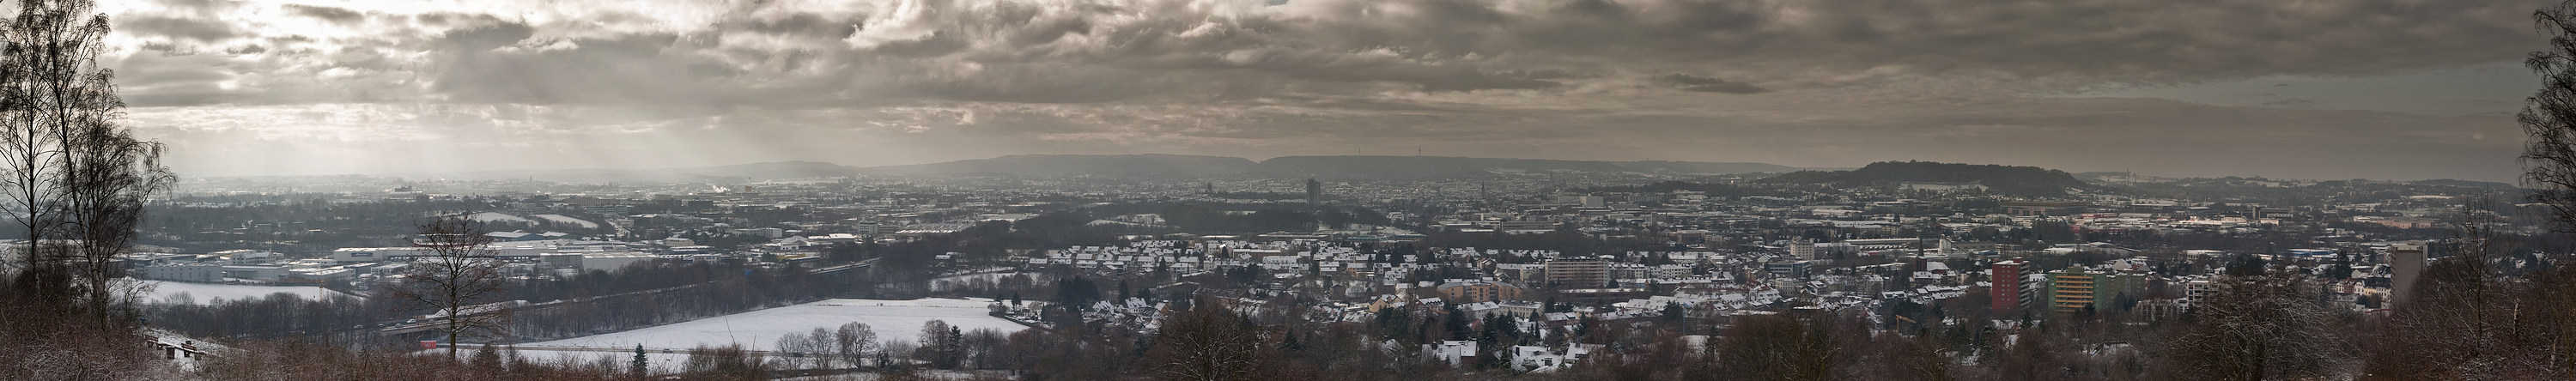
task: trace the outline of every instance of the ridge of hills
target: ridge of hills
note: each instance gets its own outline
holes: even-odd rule
[[[716,166],[649,169],[584,169],[485,171],[429,175],[450,178],[540,178],[576,182],[732,182],[798,178],[848,176],[1093,176],[1185,178],[1236,175],[1285,176],[1336,179],[1383,179],[1441,177],[1470,177],[1553,172],[1628,173],[1675,175],[1711,175],[1790,172],[1801,168],[1764,163],[1659,161],[1599,161],[1418,156],[1283,156],[1261,161],[1225,156],[1155,154],[1111,155],[1036,155],[1032,154],[920,164],[861,167],[810,161],[779,161]]]
[[[1323,179],[1327,181],[1468,178],[1564,174],[1576,176],[1693,176],[1773,174],[1759,182],[1851,186],[1895,185],[1908,182],[1977,183],[1992,193],[2031,196],[2058,196],[2071,190],[2112,191],[2118,185],[2099,183],[2104,176],[2123,175],[2117,172],[2070,173],[2041,167],[1906,161],[1877,162],[1858,168],[1804,168],[1753,162],[1605,161],[1417,156],[1372,156],[1356,155],[1282,156],[1259,161],[1227,156],[1158,154],[1096,155],[1027,154],[931,163],[864,167],[812,161],[777,161],[714,166],[641,169],[575,169],[511,170],[403,174],[398,176],[466,180],[531,179],[580,183],[738,183],[788,179],[854,176],[924,177],[963,176],[1046,177],[1092,176],[1131,179],[1187,179],[1232,176]],[[2513,191],[2520,189],[2509,183],[2437,179],[2406,182],[2411,184]]]
[[[1761,181],[1776,183],[1811,183],[1846,187],[1888,185],[1911,182],[1922,183],[1975,183],[1994,193],[2033,196],[2047,196],[2064,195],[2069,190],[2095,190],[2103,187],[2085,182],[2066,172],[2038,167],[1905,161],[1874,162],[1861,168],[1844,171],[1798,171],[1768,178]]]

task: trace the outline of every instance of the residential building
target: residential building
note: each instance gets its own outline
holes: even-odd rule
[[[1992,310],[1997,312],[2016,311],[2027,307],[2028,300],[2027,295],[2029,290],[2025,288],[2023,282],[2023,273],[2029,262],[2024,260],[2015,259],[1994,263],[1991,267],[1990,284],[1989,288]]]
[[[1505,283],[1476,280],[1468,281],[1457,281],[1441,284],[1438,289],[1443,299],[1459,304],[1509,300],[1525,300],[1525,290],[1520,287]]]
[[[1550,286],[1562,288],[1593,288],[1604,287],[1610,279],[1608,272],[1608,262],[1599,259],[1579,259],[1555,260],[1546,263],[1545,275]]]
[[[2192,280],[2185,283],[2185,300],[2186,304],[2196,305],[2205,298],[2218,292],[2219,287],[2214,281],[2203,279],[2199,280]]]
[[[2096,291],[2103,274],[2077,266],[2050,272],[2048,278],[2050,293],[2049,303],[2052,311],[2059,313],[2072,313],[2081,311],[2089,307],[2096,307],[2097,299]]]
[[[1805,261],[1809,261],[1817,259],[1817,249],[1815,243],[1806,239],[1799,239],[1789,245],[1790,255],[1798,260]]]
[[[1774,262],[1764,264],[1764,270],[1772,276],[1783,279],[1801,279],[1807,276],[1813,262],[1801,260],[1802,261]]]
[[[2392,305],[2411,296],[2411,290],[2416,282],[2421,278],[2426,262],[2425,245],[2391,245],[2389,251],[2389,260],[2391,268],[2390,299],[2385,305]]]

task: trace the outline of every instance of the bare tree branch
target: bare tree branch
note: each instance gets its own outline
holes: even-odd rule
[[[428,249],[426,255],[415,257],[403,274],[400,283],[387,292],[388,296],[410,307],[433,310],[435,326],[430,329],[446,336],[449,356],[454,357],[458,338],[464,337],[505,337],[511,312],[505,305],[493,304],[505,290],[503,261],[487,246],[492,242],[479,223],[460,214],[436,218],[422,224],[415,245]]]

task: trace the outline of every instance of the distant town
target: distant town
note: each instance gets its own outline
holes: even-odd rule
[[[1527,162],[1449,158],[1443,173],[1413,178],[1368,171],[1271,178],[1252,173],[1031,175],[982,172],[763,178],[750,173],[708,182],[571,182],[536,175],[476,180],[357,176],[193,179],[153,210],[142,230],[145,251],[120,258],[134,277],[163,281],[150,322],[192,337],[310,337],[359,342],[424,341],[430,314],[389,315],[365,302],[434,251],[413,228],[421,219],[476,221],[513,287],[481,310],[515,310],[507,333],[449,345],[502,345],[524,353],[687,352],[692,348],[584,341],[583,337],[773,308],[854,300],[956,299],[987,319],[975,348],[921,358],[945,370],[1018,369],[1038,365],[997,358],[1014,336],[1044,329],[1149,338],[1187,309],[1217,307],[1292,336],[1345,325],[1446,367],[1520,373],[1568,371],[1601,354],[1632,353],[1668,334],[1698,343],[1743,319],[1823,313],[1856,319],[1859,329],[1943,336],[1983,355],[2003,350],[2002,341],[2046,326],[2115,324],[2067,343],[2095,348],[2058,361],[2114,364],[2141,356],[2123,337],[2191,318],[2231,275],[2285,270],[2326,312],[2377,316],[2410,299],[2429,259],[2487,250],[2509,269],[2541,269],[2553,263],[2531,248],[2491,249],[2538,232],[2510,185],[2463,181],[2290,180],[2254,178],[2164,178],[2122,173],[2073,174],[2041,168],[1891,161],[1850,170],[1714,173],[1532,169]],[[183,291],[207,285],[304,287],[328,290],[310,297],[243,295],[219,302]],[[320,318],[271,322],[241,313],[279,303],[313,309]],[[738,343],[773,356],[809,356],[764,337]],[[598,314],[665,305],[639,318],[599,319]],[[1140,157],[1059,157],[1053,161],[1122,162]]]
[[[2576,0],[2119,1],[1377,0],[618,0],[612,1],[0,0],[0,380],[1445,381],[2201,380],[2256,381],[2576,380]]]

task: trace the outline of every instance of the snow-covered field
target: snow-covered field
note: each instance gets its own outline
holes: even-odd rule
[[[1025,326],[988,315],[991,298],[967,299],[871,300],[863,299],[835,299],[716,317],[622,332],[526,344],[533,347],[631,348],[640,344],[648,348],[683,350],[701,345],[716,346],[737,343],[750,350],[770,350],[778,338],[789,333],[804,333],[816,328],[833,329],[845,323],[858,322],[868,324],[882,340],[912,342],[925,322],[939,319],[965,332],[988,328],[1009,332],[1021,331]]]
[[[622,332],[543,342],[520,344],[520,355],[534,360],[551,361],[562,359],[593,361],[606,354],[622,367],[633,357],[631,352],[566,351],[537,349],[544,347],[566,347],[631,349],[640,344],[648,349],[647,359],[656,372],[674,372],[686,359],[686,350],[701,345],[714,346],[737,343],[750,350],[770,350],[778,338],[788,333],[804,333],[816,328],[832,329],[849,322],[867,323],[883,340],[915,341],[923,323],[940,320],[966,331],[989,328],[1010,332],[1026,329],[1022,325],[986,315],[992,299],[975,298],[971,299],[872,300],[864,299],[835,299],[716,317]],[[475,349],[470,343],[465,350]]]
[[[554,214],[537,214],[532,217],[545,220],[552,223],[574,225],[587,229],[594,229],[599,227],[596,223],[573,217]]]
[[[325,295],[347,295],[336,291],[327,290],[309,286],[274,286],[217,284],[157,281],[151,296],[144,298],[148,302],[173,303],[172,297],[184,294],[188,296],[188,303],[197,304],[213,304],[217,299],[228,300],[259,299],[274,293],[283,292],[291,293],[307,299],[319,299]]]
[[[523,223],[534,223],[535,220],[508,214],[496,212],[483,212],[470,215],[467,217],[473,221],[482,222],[496,222]]]

